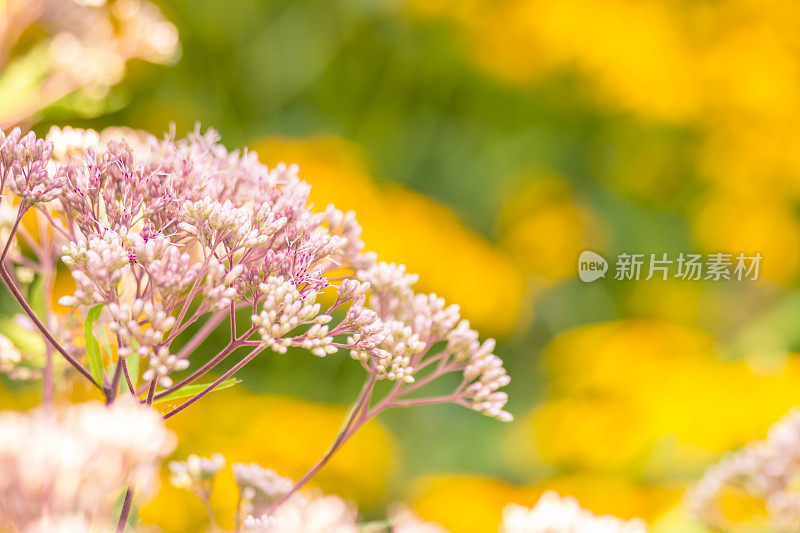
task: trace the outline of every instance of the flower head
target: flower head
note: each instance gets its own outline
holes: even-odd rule
[[[95,403],[77,405],[55,413],[38,410],[30,413],[0,412],[0,527],[20,530],[34,526],[41,517],[45,497],[49,503],[50,520],[80,516],[89,521],[97,520],[100,525],[111,520],[114,505],[131,478],[135,479],[138,493],[146,493],[157,478],[157,470],[161,459],[174,449],[174,436],[166,430],[158,413],[127,398],[122,398],[110,407]]]
[[[355,336],[349,341],[355,348],[350,353],[379,378],[401,382],[409,386],[405,390],[416,390],[418,378],[422,385],[447,372],[462,372],[462,382],[449,400],[496,418],[507,421],[513,417],[503,409],[507,401],[507,394],[498,390],[511,381],[499,358],[493,354],[495,343],[492,338],[480,343],[478,332],[469,327],[469,321],[461,320],[458,305],[446,305],[443,299],[434,294],[417,294],[412,290],[418,276],[407,273],[403,265],[382,263],[357,271],[356,280],[369,284],[367,310],[375,314],[368,314],[371,352],[359,349],[361,338]],[[363,300],[359,300],[356,312],[363,314],[361,308]]]
[[[503,521],[500,529],[501,533],[646,533],[647,527],[641,519],[635,519],[626,521],[609,515],[597,516],[580,506],[576,499],[569,497],[562,497],[553,491],[547,491],[541,497],[535,506],[531,509],[515,504],[510,504],[503,510]]]
[[[213,483],[216,476],[225,464],[225,459],[221,454],[217,453],[210,458],[200,457],[193,454],[188,456],[187,461],[171,461],[168,465],[170,472],[170,482],[174,486],[191,490],[201,498],[207,500],[210,496],[213,487]]]
[[[240,498],[243,507],[242,511],[246,515],[254,515],[259,516],[267,512],[268,508],[279,498],[288,493],[292,488],[294,484],[291,479],[278,475],[274,470],[262,468],[256,463],[247,464],[241,463],[234,463],[232,467],[235,480],[240,490]]]
[[[309,187],[297,177],[297,167],[280,165],[269,171],[250,152],[230,152],[219,145],[216,132],[195,132],[184,140],[128,134],[131,144],[113,133],[53,129],[46,141],[15,131],[3,140],[0,172],[8,176],[8,188],[32,205],[50,201],[57,212],[63,262],[70,268],[77,290],[59,302],[77,308],[101,305],[109,309],[99,321],[117,335],[120,355],[137,354],[150,362],[142,377],[170,388],[172,371],[185,369],[190,361],[170,351],[171,341],[193,321],[207,313],[238,306],[252,309],[253,329],[262,338],[262,346],[282,353],[294,345],[323,357],[349,345],[334,340],[350,334],[368,338],[372,325],[361,322],[328,326],[332,318],[317,301],[319,294],[333,284],[328,276],[334,269],[354,270],[371,264],[374,256],[364,253],[359,228],[352,213],[343,214],[330,206],[324,213],[312,213],[308,206]],[[350,305],[366,290],[366,285],[345,277],[335,307]],[[370,353],[371,345],[362,341],[357,348]]]
[[[42,139],[37,139],[33,132],[21,137],[20,128],[15,128],[8,136],[0,130],[0,183],[4,184],[28,206],[51,201],[60,196],[64,183],[63,171],[48,172],[48,168],[53,152],[52,144]]]
[[[257,347],[282,353],[299,346],[322,358],[344,348],[373,376],[414,387],[447,372],[462,372],[462,383],[449,400],[507,421],[506,394],[498,390],[510,381],[490,339],[482,342],[454,306],[434,294],[416,294],[413,289],[418,276],[407,273],[403,265],[377,263],[374,254],[366,253],[354,215],[329,206],[318,214],[309,209],[309,186],[298,178],[296,166],[279,165],[271,170],[260,164],[252,153],[225,150],[213,129],[203,134],[198,130],[182,140],[115,131],[108,133],[53,129],[45,141],[15,131],[3,140],[0,172],[9,176],[9,188],[32,205],[51,201],[64,261],[76,282],[76,291],[59,302],[75,308],[106,307],[99,323],[117,336],[119,356],[137,355],[149,361],[142,378],[168,388],[173,385],[172,373],[190,366],[189,353],[174,353],[171,342],[194,321],[207,314],[243,308],[251,310],[251,328],[233,342],[252,342],[250,335],[258,335]],[[321,293],[335,291],[335,303],[323,309]],[[337,321],[337,309],[345,315]]]
[[[686,499],[689,509],[697,516],[716,527],[725,528],[730,525],[730,521],[725,515],[719,504],[720,496],[728,489],[734,488],[746,496],[764,501],[772,527],[779,531],[796,531],[800,524],[800,499],[795,489],[797,481],[800,477],[800,410],[794,409],[771,428],[765,440],[751,443],[739,451],[727,455],[717,464],[708,469],[703,477],[688,493]]]
[[[356,509],[343,500],[335,496],[325,496],[309,499],[296,495],[270,515],[263,515],[258,518],[251,516],[245,521],[245,531],[255,533],[358,533],[358,528],[356,521]]]
[[[389,512],[389,520],[392,525],[392,533],[449,533],[446,529],[440,525],[433,522],[428,522],[423,520],[414,514],[409,508],[404,505],[399,505]]]

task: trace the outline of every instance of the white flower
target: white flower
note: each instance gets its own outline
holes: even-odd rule
[[[225,465],[225,459],[221,454],[217,453],[210,458],[201,457],[193,454],[188,456],[186,461],[171,461],[168,465],[170,473],[170,483],[174,486],[191,490],[195,492],[199,497],[207,499],[210,495],[214,479],[219,472]]]
[[[428,522],[423,520],[414,514],[409,508],[404,505],[398,505],[389,513],[389,520],[392,525],[391,533],[449,533],[445,528],[440,525],[433,522]]]
[[[692,513],[714,526],[726,528],[729,524],[719,505],[720,494],[726,486],[734,486],[753,497],[761,498],[766,504],[769,519],[776,530],[786,533],[796,531],[800,525],[800,500],[796,492],[796,482],[800,477],[800,409],[794,409],[769,429],[766,440],[753,442],[736,452],[728,454],[717,464],[708,469],[702,479],[691,488],[686,497],[687,505]]]
[[[20,530],[35,526],[41,517],[45,496],[49,502],[49,514],[54,523],[58,523],[58,517],[82,516],[85,520],[102,525],[110,522],[114,505],[131,479],[135,480],[137,493],[142,496],[151,492],[161,459],[173,450],[175,443],[173,435],[166,430],[159,414],[128,397],[122,397],[109,408],[98,403],[80,404],[52,414],[39,409],[28,413],[0,412],[0,529]]]
[[[308,500],[300,496],[295,496],[282,505],[270,516],[263,515],[259,518],[249,517],[245,524],[245,531],[252,533],[358,533],[356,522],[356,510],[340,498],[333,496],[326,496]]]
[[[515,504],[510,504],[505,507],[500,533],[646,533],[647,529],[646,525],[641,519],[634,519],[626,521],[609,515],[597,516],[580,506],[576,499],[569,497],[562,497],[552,491],[547,491],[541,497],[535,506],[531,509]]]

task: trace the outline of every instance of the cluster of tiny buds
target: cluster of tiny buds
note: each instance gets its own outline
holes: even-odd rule
[[[752,442],[736,452],[729,453],[717,464],[708,469],[701,480],[690,489],[686,497],[688,510],[715,528],[727,529],[731,520],[726,517],[723,501],[726,488],[734,487],[748,497],[761,500],[765,505],[771,528],[782,533],[796,532],[800,526],[800,501],[795,486],[800,476],[800,409],[794,409],[771,427],[765,440]]]
[[[368,282],[374,287],[378,287],[383,291],[398,294],[402,294],[410,289],[418,280],[418,275],[407,273],[405,265],[392,263],[381,262],[374,268],[370,268],[358,271],[357,278]]]
[[[238,299],[238,292],[234,285],[235,281],[238,277],[243,272],[244,268],[241,264],[235,265],[229,272],[216,258],[212,257],[208,264],[204,290],[205,302],[208,308],[217,310],[226,308],[234,301]]]
[[[352,348],[351,354],[380,379],[387,379],[410,384],[416,381],[415,374],[431,360],[439,360],[436,372],[462,371],[463,381],[452,400],[485,414],[508,422],[512,417],[504,408],[508,399],[506,394],[497,390],[508,384],[510,380],[499,357],[493,354],[495,343],[492,338],[480,343],[478,332],[470,328],[468,320],[460,320],[459,307],[454,305],[447,306],[444,300],[434,294],[415,294],[412,288],[418,277],[407,273],[403,265],[380,263],[357,272],[357,279],[363,283],[369,283],[369,309],[364,306],[367,300],[354,302],[350,312],[367,324],[375,345],[370,352]],[[444,350],[437,352],[430,349],[446,340]],[[354,335],[348,341],[354,344],[360,339]],[[381,350],[383,357],[374,357],[377,350]]]
[[[231,343],[265,349],[285,354],[290,347],[300,347],[321,358],[346,349],[370,375],[370,379],[394,380],[400,388],[418,382],[420,369],[431,368],[426,382],[450,372],[463,372],[463,381],[448,400],[506,421],[511,417],[504,409],[508,396],[498,390],[510,381],[490,339],[482,343],[457,308],[435,294],[416,293],[413,287],[419,278],[400,264],[377,262],[374,254],[366,253],[354,214],[329,207],[321,214],[309,210],[309,186],[298,178],[296,166],[267,169],[251,153],[229,152],[219,144],[216,132],[195,133],[177,142],[171,134],[162,140],[128,132],[125,139],[74,131],[52,135],[69,146],[58,146],[15,132],[1,139],[0,174],[21,197],[42,200],[41,184],[51,195],[56,239],[77,286],[74,292],[59,302],[77,309],[106,306],[101,322],[117,335],[119,357],[135,354],[150,359],[142,378],[168,388],[173,385],[172,373],[188,368],[190,354],[175,355],[169,346],[187,327],[211,313],[229,313],[234,321],[239,309],[249,309],[252,326],[238,339],[236,324],[231,324]],[[332,286],[336,289],[335,303],[323,311],[321,294]]]
[[[149,366],[142,377],[146,382],[157,378],[162,387],[172,386],[172,380],[169,376],[171,372],[188,368],[189,361],[171,354],[169,349],[163,342],[165,334],[171,330],[175,323],[175,318],[156,306],[152,302],[136,299],[131,305],[112,303],[108,305],[108,311],[111,319],[108,325],[110,330],[116,333],[121,342],[118,352],[119,357],[126,357],[132,353],[149,357]]]
[[[257,326],[264,346],[280,353],[286,353],[289,346],[295,345],[310,349],[314,355],[323,356],[337,352],[336,346],[332,346],[333,339],[326,324],[333,319],[330,315],[320,314],[321,306],[316,300],[317,293],[311,290],[303,297],[295,285],[280,276],[271,276],[259,286],[260,291],[266,295],[260,313],[251,316],[252,323]],[[310,328],[303,334],[295,338],[284,336],[304,324],[311,324]]]
[[[160,290],[163,295],[174,295],[189,288],[198,276],[201,266],[200,264],[193,263],[190,255],[172,244],[170,240],[162,234],[152,236],[145,240],[142,235],[136,234],[133,239],[134,256],[128,259],[134,260],[140,264],[146,269],[150,282]]]
[[[90,303],[104,300],[108,294],[116,294],[116,288],[122,278],[122,268],[129,264],[129,255],[126,248],[126,238],[118,232],[107,230],[101,235],[91,235],[88,239],[79,234],[76,240],[66,243],[62,248],[62,261],[68,266],[73,267],[73,276],[79,288],[73,299],[64,298],[63,305],[77,305],[77,303]]]
[[[358,298],[367,293],[370,288],[370,284],[367,282],[361,282],[355,279],[345,279],[340,284],[337,291],[337,299],[336,303],[337,305],[344,302]]]
[[[239,489],[241,507],[240,511],[243,516],[264,514],[277,500],[288,493],[294,487],[294,482],[289,478],[281,476],[271,469],[263,468],[255,463],[246,464],[242,463],[233,463],[232,467],[233,475]]]
[[[391,355],[382,347],[387,335],[386,326],[380,319],[377,313],[373,310],[365,307],[365,298],[363,294],[358,294],[354,299],[341,325],[341,329],[354,332],[346,340],[351,349],[350,354],[354,359],[358,360],[369,370],[371,360],[375,358],[382,360]]]
[[[171,461],[168,465],[170,476],[170,481],[174,486],[192,490],[202,497],[205,497],[207,493],[210,493],[210,487],[216,475],[221,471],[225,464],[225,459],[221,454],[217,453],[210,458],[202,457],[193,454],[188,456],[186,461]]]
[[[197,236],[204,240],[207,246],[213,247],[221,241],[230,249],[259,246],[266,243],[287,224],[288,219],[284,217],[276,218],[269,205],[264,205],[257,211],[247,208],[236,208],[229,199],[222,203],[206,198],[193,202],[187,202],[183,205],[184,219],[178,226],[189,235]]]
[[[412,357],[425,349],[426,345],[413,330],[412,328],[397,320],[389,320],[384,323],[384,333],[381,347],[389,355],[375,361],[374,367],[379,377],[395,381],[401,381],[412,384],[415,380],[414,375],[415,370],[411,363]]]
[[[647,526],[643,520],[636,518],[629,520],[625,520],[609,515],[598,516],[580,506],[576,499],[568,496],[563,497],[553,491],[546,491],[540,498],[536,505],[530,509],[517,504],[510,504],[505,507],[500,533],[647,533]]]
[[[27,205],[32,205],[52,201],[60,196],[64,182],[64,176],[62,172],[49,173],[48,168],[53,152],[53,145],[42,139],[37,139],[33,131],[22,137],[20,128],[15,128],[11,133],[7,135],[0,131],[0,160],[2,168],[2,182]]]

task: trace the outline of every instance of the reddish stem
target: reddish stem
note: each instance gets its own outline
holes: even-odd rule
[[[75,368],[98,389],[103,390],[103,387],[95,381],[90,372],[86,369],[60,345],[47,328],[39,319],[29,305],[22,294],[19,290],[2,264],[0,264],[0,278],[9,289],[22,308],[42,334],[51,345]]]
[[[366,381],[356,402],[344,425],[331,446],[322,458],[285,494],[274,502],[267,513],[270,514],[304,486],[331,458],[361,426],[378,413],[380,409],[370,411],[369,406],[376,377],[372,372]]]
[[[247,335],[252,334],[252,328],[248,333],[230,343],[218,354],[201,367],[185,378],[176,384],[161,392],[156,395],[154,399],[160,399],[188,384],[205,374],[216,366],[237,349],[244,345],[242,338],[246,338]]]
[[[24,203],[20,205],[16,219],[10,231],[8,239],[0,256],[0,265],[3,262],[9,250],[14,237],[22,217],[27,209],[26,204]]]
[[[263,350],[259,347],[253,350],[238,363],[228,371],[202,391],[171,411],[170,411],[163,416],[165,420],[173,416],[197,401],[212,391],[223,382],[231,377],[236,372],[244,366]]]

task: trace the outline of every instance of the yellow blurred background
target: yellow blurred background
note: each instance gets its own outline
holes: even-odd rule
[[[784,0],[311,0],[164,0],[156,3],[178,30],[182,57],[170,67],[130,62],[126,79],[101,94],[76,92],[46,107],[24,123],[42,134],[54,123],[96,128],[123,125],[159,133],[175,122],[178,133],[199,123],[219,129],[227,146],[250,146],[266,164],[298,163],[319,210],[329,203],[356,211],[369,249],[420,274],[420,287],[461,305],[463,315],[486,336],[494,336],[512,379],[509,407],[517,419],[508,426],[449,405],[389,412],[363,430],[315,480],[315,487],[353,499],[370,518],[394,500],[408,500],[419,514],[457,533],[495,532],[505,503],[531,504],[548,487],[575,496],[591,511],[645,518],[655,532],[705,531],[683,508],[682,491],[727,451],[764,436],[767,428],[800,400],[800,290],[800,3]],[[229,461],[256,462],[296,479],[321,455],[358,391],[359,366],[344,355],[319,361],[299,351],[282,356],[265,354],[243,373],[243,384],[205,399],[169,424],[181,437],[175,457],[222,452]],[[578,255],[590,249],[611,260],[621,253],[761,253],[760,279],[753,281],[615,280],[611,270],[605,279],[583,284],[577,277]],[[141,520],[175,532],[205,528],[202,504],[168,485],[165,471],[160,495],[140,511]],[[213,502],[224,526],[230,527],[236,496],[229,472],[216,487]],[[31,405],[35,391],[3,380],[2,406]],[[733,504],[732,515],[748,526],[754,518]],[[9,90],[8,68],[0,73],[0,95]],[[10,317],[14,305],[3,299],[0,311]],[[26,57],[25,39],[11,54]],[[13,321],[3,319],[0,331],[13,329]],[[43,39],[40,27],[25,38]]]

